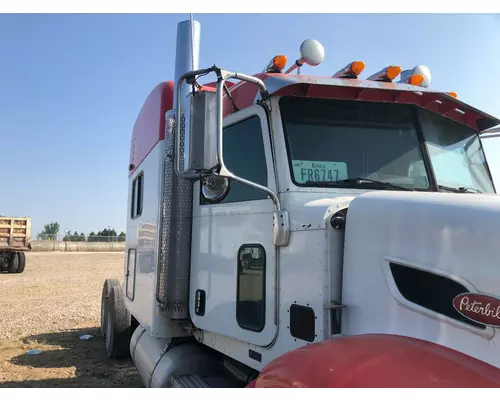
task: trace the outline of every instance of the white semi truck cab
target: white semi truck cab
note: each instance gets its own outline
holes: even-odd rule
[[[432,91],[430,70],[424,65],[405,70],[394,64],[361,80],[365,62],[355,60],[328,78],[302,74],[298,71],[324,62],[325,49],[315,40],[303,41],[298,59],[286,70],[286,56],[275,56],[261,74],[246,75],[214,67],[199,69],[200,24],[192,19],[178,24],[175,79],[156,85],[146,100],[133,128],[129,170],[127,237],[123,283],[107,279],[103,286],[101,324],[109,357],[131,356],[146,387],[393,387],[500,386],[500,345],[496,334],[500,326],[500,247],[497,240],[500,224],[500,204],[480,140],[481,132],[500,124],[499,120],[458,100],[456,94]],[[201,77],[213,75],[216,81],[202,85]]]

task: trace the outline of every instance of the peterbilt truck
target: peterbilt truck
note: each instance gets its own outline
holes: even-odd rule
[[[127,235],[123,281],[106,279],[102,289],[101,328],[109,358],[131,357],[146,387],[202,388],[211,387],[500,387],[500,279],[498,234],[500,227],[500,204],[479,137],[482,132],[500,124],[499,120],[459,100],[456,93],[432,90],[430,69],[422,65],[407,69],[394,64],[366,76],[364,61],[352,61],[329,77],[302,73],[324,62],[325,48],[316,40],[306,39],[300,47],[300,56],[287,68],[287,56],[275,55],[261,73],[249,75],[215,66],[199,69],[200,24],[192,20],[178,23],[174,80],[159,83],[148,95],[133,127],[129,168]]]
[[[30,217],[9,217],[0,215],[0,272],[15,273],[21,273],[25,270],[26,260],[25,252],[31,251],[31,243],[30,239],[31,221]]]

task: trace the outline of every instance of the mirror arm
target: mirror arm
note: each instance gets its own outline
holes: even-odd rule
[[[216,128],[217,126],[217,157],[220,167],[219,176],[225,176],[235,181],[247,186],[266,193],[271,199],[275,205],[278,212],[282,211],[281,204],[277,195],[270,189],[266,187],[237,176],[230,172],[225,165],[223,157],[223,91],[225,83],[228,79],[237,79],[258,85],[263,99],[268,96],[268,92],[263,81],[255,77],[233,72],[220,71],[220,76],[219,73],[216,91],[218,108],[217,113]]]
[[[216,121],[217,133],[217,157],[220,168],[219,174],[247,186],[266,193],[274,203],[276,210],[273,217],[273,229],[274,245],[278,247],[288,246],[290,236],[291,228],[290,220],[288,212],[282,208],[280,201],[276,193],[266,187],[237,176],[230,172],[225,165],[223,158],[223,88],[227,79],[234,78],[249,82],[257,85],[260,89],[262,99],[267,98],[269,94],[263,82],[259,79],[254,77],[236,73],[229,73],[222,70],[218,80],[216,92],[217,100],[217,117]]]
[[[217,146],[216,157],[219,170],[218,176],[225,177],[244,185],[266,193],[270,197],[274,204],[276,209],[273,219],[274,235],[274,242],[275,246],[287,246],[288,244],[291,230],[290,225],[289,215],[287,211],[283,210],[277,194],[265,186],[258,184],[237,176],[230,172],[225,165],[223,157],[223,93],[226,81],[229,79],[236,79],[256,85],[260,89],[261,99],[264,100],[270,96],[264,83],[261,79],[248,75],[232,72],[222,70],[215,66],[210,68],[193,71],[183,74],[179,79],[177,83],[176,101],[174,141],[175,145],[174,168],[177,175],[182,178],[187,179],[199,179],[209,171],[201,172],[187,172],[182,170],[180,164],[181,110],[182,99],[181,94],[182,85],[185,80],[187,84],[193,85],[193,91],[197,76],[207,75],[211,72],[215,72],[217,76],[216,99],[217,108],[216,122]],[[216,168],[210,173],[215,175]]]

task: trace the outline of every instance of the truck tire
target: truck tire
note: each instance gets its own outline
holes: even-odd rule
[[[108,300],[108,307],[107,320],[106,337],[105,341],[106,345],[106,351],[109,358],[122,358],[130,356],[131,322],[131,316],[128,310],[125,306],[122,290],[118,285],[110,289]]]
[[[21,273],[24,271],[26,263],[26,257],[24,252],[18,252],[19,265],[17,270],[16,273]]]
[[[20,265],[19,260],[20,262],[19,257],[17,252],[13,253],[11,253],[11,256],[9,260],[8,267],[8,272],[11,273],[16,273]]]
[[[108,299],[111,288],[115,286],[120,286],[118,279],[106,279],[103,285],[101,301],[101,334],[104,340],[106,334],[107,320],[108,308],[109,310],[108,303]]]

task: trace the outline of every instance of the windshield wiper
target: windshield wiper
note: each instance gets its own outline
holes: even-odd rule
[[[378,186],[385,189],[391,189],[407,191],[414,191],[414,189],[406,187],[393,184],[389,182],[373,180],[366,178],[352,178],[334,181],[306,181],[305,184],[312,186],[330,186],[339,187],[349,185],[369,185]]]
[[[479,194],[483,192],[482,191],[478,189],[465,187],[461,187],[455,188],[457,187],[451,187],[443,185],[438,185],[438,188],[444,190],[456,193],[475,193]]]

